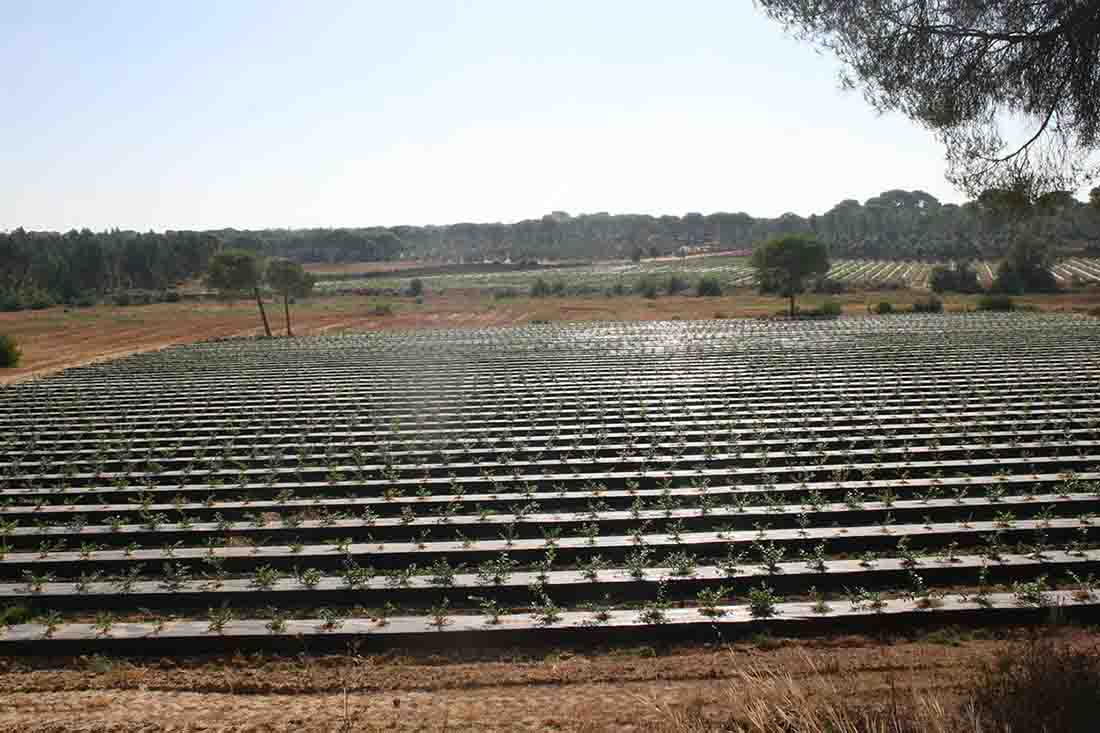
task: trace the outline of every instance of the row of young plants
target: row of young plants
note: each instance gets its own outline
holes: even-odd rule
[[[15,398],[0,441],[0,605],[31,609],[0,637],[0,645],[44,653],[65,638],[104,646],[141,636],[117,632],[136,622],[220,637],[212,628],[264,629],[263,639],[290,637],[304,617],[385,629],[398,612],[412,615],[397,625],[414,635],[452,626],[481,628],[494,615],[528,636],[619,617],[660,628],[664,612],[681,610],[693,619],[766,619],[753,610],[793,602],[826,607],[943,610],[961,588],[967,598],[1065,598],[1086,609],[1092,605],[1100,501],[1095,327],[1083,319],[1027,317],[876,319],[868,324],[715,327],[693,324],[594,327],[304,340],[294,345],[224,342],[135,357],[4,391]],[[152,389],[166,396],[163,404],[140,399]],[[997,607],[967,600],[967,613]]]

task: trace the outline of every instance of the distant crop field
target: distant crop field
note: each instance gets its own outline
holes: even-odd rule
[[[206,343],[107,362],[0,389],[0,607],[6,607],[0,653],[191,653],[199,649],[347,646],[538,644],[563,638],[610,640],[737,635],[776,625],[804,631],[920,624],[927,618],[979,624],[1040,618],[1053,606],[1070,616],[1096,612],[1100,533],[1100,321],[1074,315],[968,314],[847,318],[830,321],[699,321],[526,326],[494,329],[436,330]]]
[[[421,276],[424,286],[435,291],[454,289],[529,292],[539,278],[551,286],[558,285],[567,294],[634,292],[645,278],[653,279],[662,287],[672,275],[683,279],[686,290],[694,289],[703,276],[715,278],[725,290],[755,287],[756,277],[747,257],[706,256],[697,257],[591,264],[559,269],[533,269],[508,272],[477,272]],[[933,264],[922,261],[868,260],[835,260],[827,276],[851,289],[910,289],[927,292]],[[318,291],[326,293],[355,292],[368,289],[400,290],[408,286],[409,277],[398,274],[357,279],[347,277],[358,270],[340,271],[340,278],[326,280],[323,273],[319,275]],[[1062,287],[1083,286],[1100,282],[1100,260],[1073,257],[1061,261],[1051,269]],[[980,280],[986,287],[992,283],[999,263],[994,261],[979,261],[973,264]]]

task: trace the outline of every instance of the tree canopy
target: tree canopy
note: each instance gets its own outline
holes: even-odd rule
[[[809,277],[826,275],[830,267],[828,251],[824,244],[815,240],[794,236],[770,240],[753,250],[752,265],[757,271],[762,290],[776,292],[790,299],[790,316],[795,316],[795,296],[804,291],[806,281]]]
[[[66,233],[15,230],[0,234],[0,308],[43,300],[72,302],[78,299],[134,289],[162,290],[203,274],[213,254],[222,249],[242,249],[263,258],[281,257],[304,263],[330,263],[393,259],[398,256],[453,261],[628,258],[638,251],[652,257],[698,247],[745,251],[768,239],[793,235],[812,237],[827,244],[832,257],[903,259],[996,259],[1006,256],[1021,235],[1038,236],[1052,246],[1051,255],[1100,253],[1100,189],[1094,189],[1087,204],[1057,190],[1036,195],[1009,187],[984,190],[973,200],[959,205],[943,203],[925,191],[887,190],[862,202],[846,198],[824,212],[802,216],[789,212],[777,217],[754,217],[744,212],[689,213],[684,216],[598,213],[572,216],[560,211],[553,216],[516,222],[351,229],[286,229],[149,232],[72,230]]]
[[[272,259],[267,265],[266,278],[268,283],[275,291],[283,296],[287,336],[292,336],[289,302],[291,297],[306,297],[312,290],[315,283],[314,277],[305,271],[301,264],[284,258]]]
[[[209,287],[219,290],[224,294],[240,294],[248,291],[252,292],[257,303],[265,333],[268,337],[272,335],[260,293],[260,288],[263,278],[263,270],[256,254],[241,249],[229,249],[218,253],[210,261],[206,281]]]
[[[973,196],[988,188],[1025,187],[1033,191],[1074,190],[1096,177],[1099,166],[1089,157],[1100,145],[1100,0],[767,0],[757,0],[767,13],[798,35],[835,54],[844,65],[843,83],[860,91],[877,110],[899,111],[936,132],[947,148],[948,179]],[[1030,128],[1015,141],[1006,138],[1002,124],[1009,117],[1022,118]]]

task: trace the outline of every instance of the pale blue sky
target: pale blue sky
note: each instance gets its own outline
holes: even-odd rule
[[[747,0],[650,1],[310,2],[245,1],[91,2],[0,0],[0,168],[0,229],[293,227],[386,225],[519,220],[558,210],[651,213],[746,211],[755,215],[822,212],[843,198],[865,199],[889,188],[923,189],[947,202],[962,199],[943,179],[943,153],[931,134],[899,116],[877,117],[858,94],[839,91],[836,62],[789,38]]]

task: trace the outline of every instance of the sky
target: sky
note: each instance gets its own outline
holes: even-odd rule
[[[530,1],[282,2],[278,0],[89,2],[0,0],[0,229],[186,229],[361,226],[522,220],[555,211],[668,214],[741,210],[757,216],[822,213],[844,198],[866,199],[888,189],[922,189],[948,203],[964,200],[944,179],[943,150],[931,133],[899,115],[876,115],[858,93],[841,91],[836,61],[789,37],[748,0]]]

